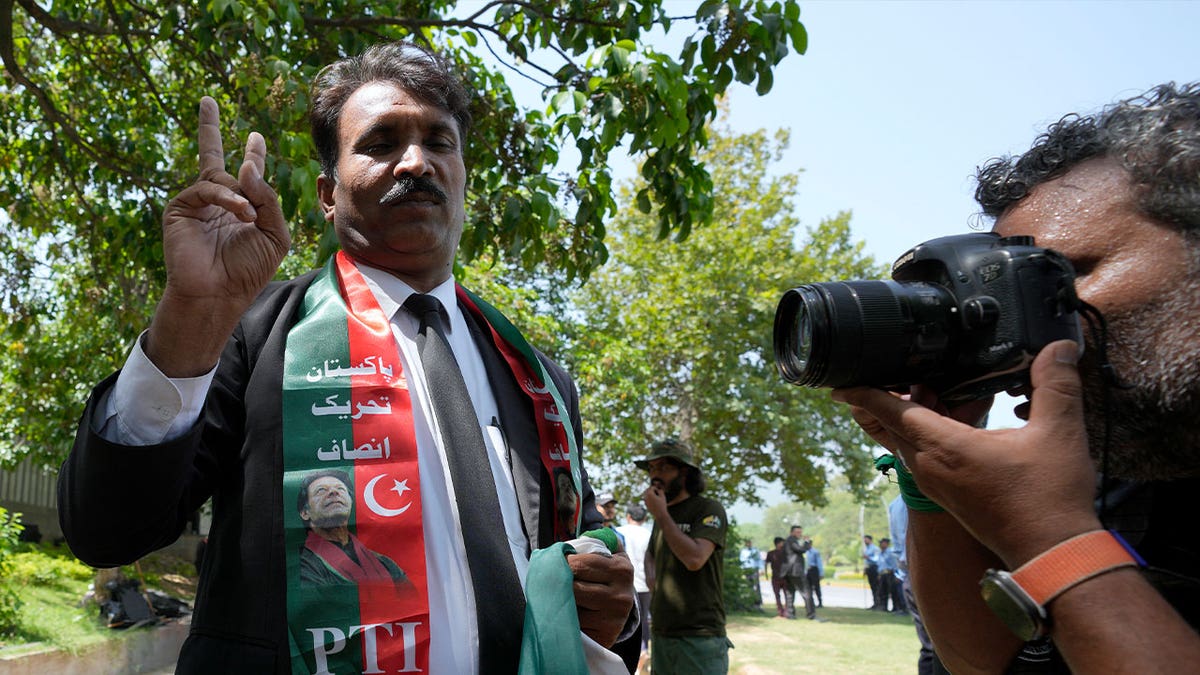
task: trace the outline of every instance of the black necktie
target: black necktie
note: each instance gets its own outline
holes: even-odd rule
[[[524,598],[507,538],[486,446],[463,376],[447,340],[440,302],[432,295],[412,294],[403,306],[420,320],[420,327],[416,339],[434,412],[441,432],[451,474],[474,593],[478,620],[480,673],[515,672],[519,659],[524,613]]]

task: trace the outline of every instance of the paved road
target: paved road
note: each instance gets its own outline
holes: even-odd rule
[[[823,605],[830,607],[841,607],[869,609],[872,603],[870,595],[869,587],[865,581],[832,582],[824,579],[821,586]],[[763,581],[760,585],[762,589],[764,601],[764,607],[769,611],[774,609],[774,598],[770,582]],[[796,602],[802,605],[804,601],[800,598],[796,598]]]

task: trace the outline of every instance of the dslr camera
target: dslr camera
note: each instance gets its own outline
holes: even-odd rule
[[[1071,339],[1083,345],[1072,266],[1059,252],[1035,246],[1032,236],[1001,237],[994,233],[974,233],[937,238],[918,245],[898,258],[892,268],[892,280],[863,280],[811,283],[788,290],[779,302],[774,325],[774,356],[782,377],[793,384],[814,387],[870,386],[905,392],[913,383],[931,387],[943,401],[951,403],[977,399],[1028,384],[1028,368],[1042,347],[1056,340]]]

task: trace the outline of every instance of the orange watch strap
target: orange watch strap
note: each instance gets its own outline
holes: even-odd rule
[[[1128,566],[1138,566],[1139,562],[1126,546],[1109,530],[1097,530],[1078,535],[1064,541],[1030,560],[1012,573],[1012,578],[1039,606],[1044,606],[1064,591],[1084,581],[1109,571]]]

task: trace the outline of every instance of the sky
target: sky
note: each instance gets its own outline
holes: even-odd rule
[[[730,126],[737,131],[791,129],[791,143],[776,171],[801,171],[796,211],[803,227],[850,210],[853,237],[864,241],[867,253],[888,264],[913,245],[935,237],[968,232],[972,223],[990,229],[973,200],[975,168],[995,156],[1022,153],[1047,126],[1070,112],[1092,112],[1119,99],[1137,95],[1158,83],[1200,81],[1200,42],[1194,34],[1200,23],[1200,2],[1079,2],[1022,2],[801,2],[801,17],[810,37],[806,55],[789,55],[776,70],[774,89],[762,99],[743,86],[730,96]],[[1011,411],[1016,400],[1004,397],[993,407],[991,426],[1019,426]],[[741,522],[759,522],[764,509],[737,504],[729,512]],[[759,494],[771,505],[787,499],[777,489],[767,487]]]

